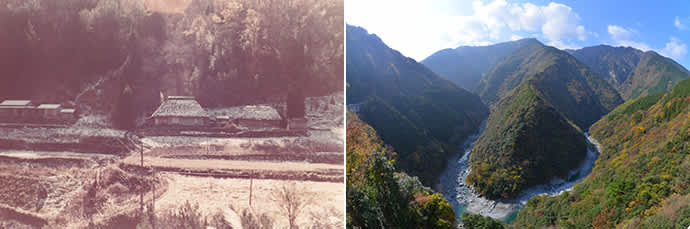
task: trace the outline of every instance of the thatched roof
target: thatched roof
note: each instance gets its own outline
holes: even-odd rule
[[[188,97],[184,99],[177,98],[169,99],[163,102],[160,106],[152,115],[152,117],[208,117],[209,115],[193,97]]]
[[[246,106],[234,107],[223,109],[222,113],[226,115],[231,119],[240,119],[263,120],[281,120],[281,116],[279,114],[277,110],[270,106],[266,105],[250,105]]]

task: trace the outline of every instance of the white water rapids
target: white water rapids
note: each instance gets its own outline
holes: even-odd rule
[[[464,143],[462,147],[462,153],[454,156],[450,158],[446,169],[442,174],[440,178],[440,182],[435,189],[440,192],[450,201],[459,220],[459,216],[466,211],[470,213],[487,216],[507,222],[511,221],[517,216],[517,212],[524,206],[529,198],[538,195],[548,195],[553,196],[572,189],[574,185],[582,180],[591,172],[595,162],[599,155],[600,147],[597,141],[586,133],[585,134],[588,144],[586,157],[578,167],[569,172],[568,176],[564,178],[554,178],[549,183],[536,186],[523,191],[517,198],[507,199],[492,200],[481,197],[471,186],[465,183],[465,179],[470,171],[468,160],[474,141],[482,134],[485,123],[481,123],[481,128],[478,133],[469,137]]]

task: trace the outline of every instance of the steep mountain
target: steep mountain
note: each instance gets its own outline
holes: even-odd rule
[[[674,61],[668,58],[662,56],[650,50],[642,55],[639,63],[634,70],[629,76],[627,80],[621,85],[619,90],[621,95],[626,99],[630,99],[648,95],[659,92],[665,92],[669,91],[679,82],[690,77],[690,72]]]
[[[573,56],[588,66],[601,77],[615,87],[625,82],[630,73],[633,71],[639,62],[641,57],[644,52],[630,47],[613,47],[606,45],[599,45],[597,46],[586,47],[578,50],[566,50]]]
[[[584,129],[619,104],[623,102],[613,87],[600,78],[584,64],[564,51],[544,45],[535,39],[531,38],[488,46],[474,47],[463,47],[442,50],[425,59],[423,63],[436,72],[470,88],[479,95],[484,102],[494,108],[499,101],[527,78],[539,72],[546,71],[537,87],[545,94],[547,100],[568,118]]]
[[[690,80],[684,80],[676,85],[670,92],[665,93],[661,92],[631,100],[621,105],[590,127],[590,134],[601,142],[601,154],[591,174],[569,192],[553,197],[540,196],[530,199],[513,224],[518,227],[542,227],[554,225],[571,228],[611,228],[615,227],[642,228],[686,228],[690,223],[690,172],[690,132]]]
[[[361,118],[378,131],[384,141],[393,146],[398,153],[397,166],[412,175],[419,176],[424,184],[429,185],[435,183],[438,176],[445,166],[447,157],[454,152],[461,142],[475,131],[488,114],[488,109],[478,97],[452,82],[436,74],[423,65],[386,46],[377,36],[368,34],[365,29],[348,25],[346,33],[347,41],[347,52],[346,59],[347,103],[360,105],[359,113]]]
[[[564,176],[584,159],[586,152],[586,142],[582,131],[578,128],[549,103],[544,94],[539,91],[540,77],[536,75],[522,83],[499,103],[497,107],[488,119],[487,126],[481,137],[477,140],[470,156],[471,173],[467,178],[468,183],[473,185],[477,191],[490,198],[511,198],[527,187],[545,182],[555,176]]]
[[[459,85],[471,91],[473,90],[482,78],[491,68],[504,59],[516,49],[525,43],[533,42],[534,39],[524,39],[516,42],[507,42],[486,46],[463,46],[453,49],[443,49],[422,60],[421,63],[425,65],[438,74],[455,82]]]
[[[552,47],[545,46],[535,40],[523,40],[522,45],[486,74],[477,87],[479,94],[483,100],[492,106],[493,111],[487,122],[487,127],[475,144],[470,161],[472,169],[467,181],[481,193],[490,198],[513,197],[526,188],[545,182],[555,177],[566,175],[568,171],[576,167],[586,154],[586,143],[583,132],[593,123],[623,101],[612,87],[583,64],[567,53]]]
[[[29,99],[39,103],[59,103],[80,108],[79,113],[110,115],[116,125],[118,114],[133,111],[138,118],[149,116],[159,104],[161,95],[194,95],[203,106],[226,106],[255,103],[284,102],[288,89],[311,96],[328,94],[344,90],[342,80],[344,47],[343,42],[344,0],[332,0],[313,2],[304,0],[278,1],[273,4],[260,4],[254,0],[168,1],[128,0],[46,0],[24,1],[11,0],[0,3],[0,99]],[[127,119],[131,125],[136,119]],[[123,107],[116,104],[132,104]],[[274,12],[292,12],[278,14]]]
[[[533,75],[541,73],[536,86],[545,94],[547,101],[580,127],[586,129],[595,121],[619,104],[623,102],[614,89],[583,64],[565,52],[542,44],[535,40],[531,40],[514,52],[502,62],[495,66],[482,80],[476,89],[482,100],[489,104],[494,104],[506,95],[524,80]]]
[[[393,152],[386,152],[386,148],[372,127],[363,122],[353,113],[347,113],[347,164],[346,168],[347,206],[347,228],[378,228],[390,227],[395,228],[454,228],[455,216],[451,205],[441,194],[432,192],[430,188],[423,186],[416,177],[411,177],[403,172],[398,172],[391,161],[386,155],[393,155]]]
[[[630,47],[613,47],[606,45],[601,45],[597,46],[587,47],[577,50],[568,51],[576,58],[588,66],[601,77],[615,87],[624,99],[628,100],[658,92],[664,92],[668,91],[676,84],[686,78],[690,77],[690,72],[686,69],[671,59],[664,57],[653,51],[644,52]]]

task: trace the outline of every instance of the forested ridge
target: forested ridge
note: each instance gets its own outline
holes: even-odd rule
[[[470,156],[471,173],[467,177],[468,183],[474,186],[477,191],[488,198],[512,198],[528,187],[545,183],[555,177],[563,177],[583,160],[586,153],[587,144],[582,131],[578,128],[549,103],[534,87],[535,79],[530,78],[515,89],[513,93],[500,102],[496,109],[490,116],[482,136],[477,140]]]
[[[486,73],[475,89],[483,100],[492,107],[492,112],[487,122],[487,127],[476,142],[470,157],[471,172],[467,178],[467,182],[472,185],[483,195],[489,198],[513,198],[527,188],[547,182],[551,179],[567,175],[569,171],[577,167],[586,155],[587,149],[584,133],[595,121],[623,102],[615,89],[567,52],[545,45],[534,39],[524,39],[513,43],[518,47],[512,47],[513,51]]]
[[[30,99],[40,102],[63,103],[79,106],[85,111],[110,115],[119,112],[129,112],[138,117],[149,115],[158,104],[161,95],[195,95],[203,106],[223,106],[285,100],[288,90],[307,95],[320,95],[342,90],[343,54],[343,0],[337,0],[214,0],[204,1],[198,0],[176,1],[165,4],[135,0],[67,0],[61,1],[39,0],[2,0],[0,6],[0,37],[2,76],[0,80],[0,99]],[[132,123],[116,124],[126,127]]]

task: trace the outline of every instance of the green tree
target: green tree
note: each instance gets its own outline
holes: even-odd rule
[[[465,228],[472,229],[501,229],[505,227],[499,221],[495,220],[490,217],[487,217],[479,215],[470,214],[466,212],[461,215],[461,219]]]

